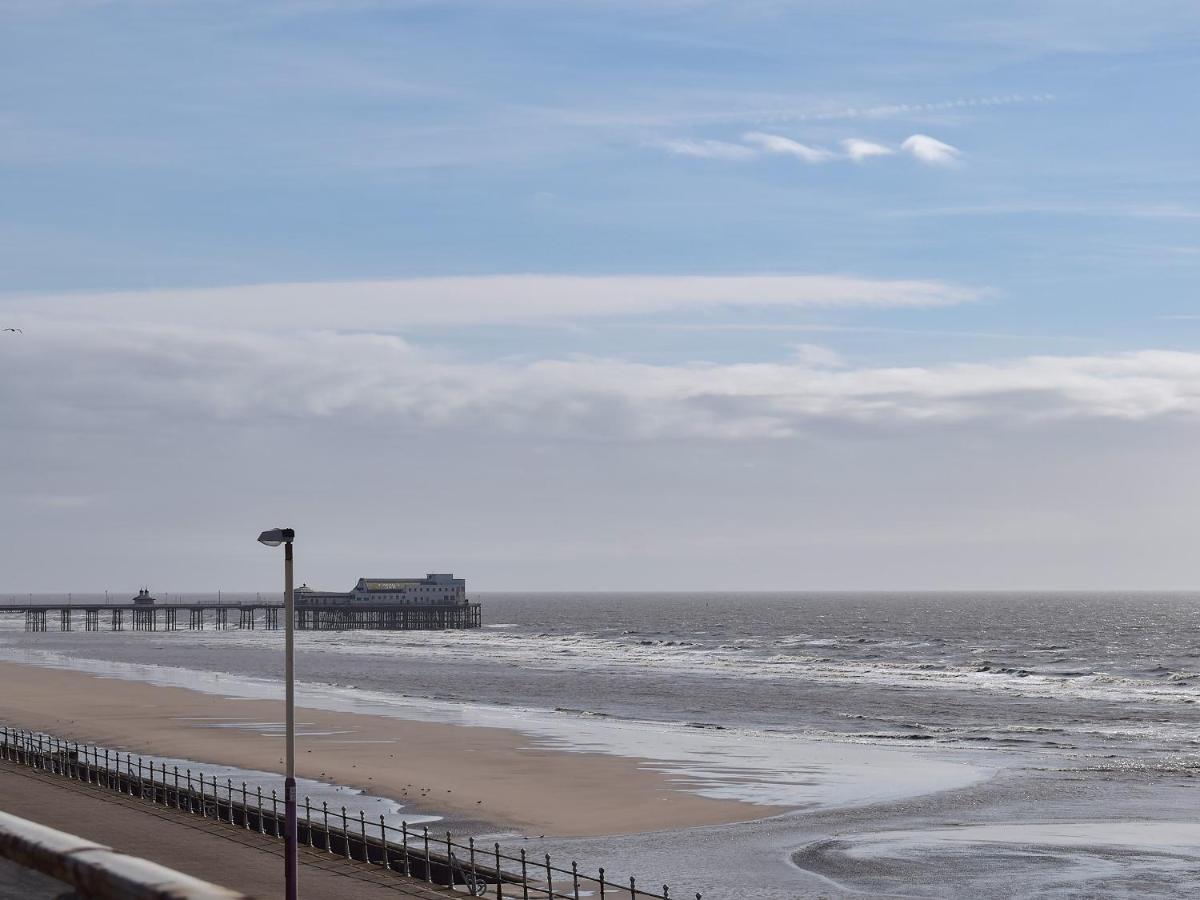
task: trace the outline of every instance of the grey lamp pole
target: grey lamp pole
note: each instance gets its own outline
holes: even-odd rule
[[[293,542],[296,534],[291,528],[277,528],[262,532],[258,539],[260,543],[269,546],[285,545],[284,581],[285,633],[285,761],[285,900],[297,900],[298,835],[297,822],[297,794],[295,776],[294,658]]]

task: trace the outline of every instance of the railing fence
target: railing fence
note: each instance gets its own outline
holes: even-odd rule
[[[610,878],[602,866],[594,876],[582,870],[574,860],[567,869],[553,863],[549,853],[532,859],[523,848],[515,856],[493,841],[488,847],[448,832],[433,835],[427,826],[390,825],[381,814],[377,825],[360,810],[355,818],[344,806],[332,812],[325,800],[318,810],[306,795],[298,811],[298,842],[315,849],[479,897],[515,900],[579,900],[585,896],[608,900],[672,900],[667,884],[659,890],[641,887],[633,876],[619,882]],[[284,837],[284,815],[275,791],[265,798],[261,786],[235,785],[229,777],[222,785],[216,777],[137,756],[40,733],[0,726],[0,759],[219,822],[279,839]]]

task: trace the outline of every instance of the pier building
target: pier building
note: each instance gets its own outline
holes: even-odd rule
[[[378,605],[422,606],[459,605],[467,603],[465,579],[455,577],[451,574],[431,574],[421,578],[360,578],[354,588],[347,592],[316,591],[305,584],[295,590],[296,607],[324,607]]]
[[[361,578],[349,592],[318,591],[304,585],[295,590],[296,623],[298,628],[317,630],[363,629],[397,630],[478,628],[481,624],[479,603],[470,603],[466,595],[465,579],[446,574],[431,573],[422,578]]]

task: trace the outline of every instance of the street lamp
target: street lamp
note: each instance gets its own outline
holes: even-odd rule
[[[294,662],[293,542],[296,534],[292,528],[276,528],[261,532],[258,541],[269,547],[285,546],[284,582],[285,630],[285,799],[285,900],[297,900],[297,867],[298,841],[295,769]]]

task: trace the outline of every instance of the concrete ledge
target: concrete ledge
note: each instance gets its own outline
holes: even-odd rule
[[[139,858],[116,852],[112,848],[5,813],[0,812],[0,856],[71,885],[83,896],[97,900],[230,900],[248,900],[246,895],[220,887]]]

